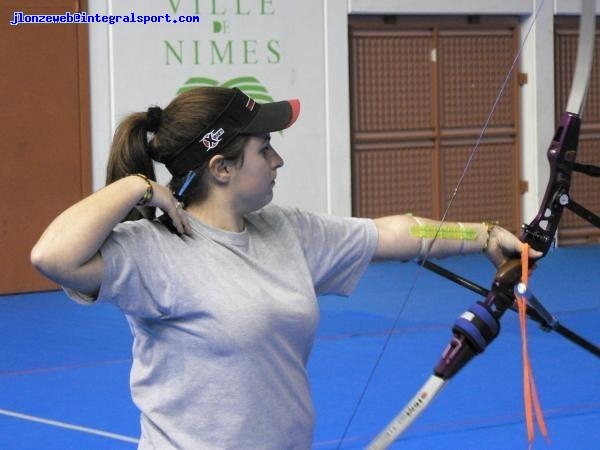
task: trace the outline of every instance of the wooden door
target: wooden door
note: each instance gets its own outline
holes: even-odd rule
[[[55,285],[41,276],[31,267],[29,256],[31,248],[49,222],[61,211],[91,192],[88,53],[87,30],[86,25],[66,24],[33,24],[9,25],[17,10],[27,14],[61,14],[83,10],[80,1],[44,0],[25,2],[14,0],[3,0],[0,6],[0,56],[2,63],[2,75],[0,79],[0,96],[3,106],[0,110],[2,161],[0,165],[0,190],[3,206],[0,215],[0,294],[55,289]]]
[[[517,22],[509,17],[488,23],[463,19],[401,18],[394,17],[354,16],[350,20],[353,215],[371,217],[408,213],[440,219],[450,200],[512,61],[518,41]],[[520,226],[520,196],[518,130],[518,89],[515,76],[511,78],[476,152],[476,160],[462,181],[459,196],[454,200],[446,218],[467,221],[496,221],[515,232]]]

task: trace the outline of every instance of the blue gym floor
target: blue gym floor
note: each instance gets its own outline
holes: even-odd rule
[[[125,319],[112,306],[83,307],[70,302],[62,292],[41,293],[0,297],[0,450],[44,449],[49,450],[135,449],[139,431],[138,414],[129,397],[128,381],[131,339]],[[322,313],[320,329],[309,368],[318,418],[313,449],[335,449],[396,315],[415,277],[417,282],[381,362],[345,438],[342,449],[363,449],[372,437],[391,420],[429,376],[449,338],[452,322],[479,296],[413,264],[373,263],[351,298],[321,297]],[[509,310],[503,317],[501,335],[450,382],[434,403],[392,448],[408,450],[501,450],[528,449],[523,409],[520,336],[516,314]],[[537,433],[534,449],[589,450],[600,448],[600,359],[555,333],[546,333],[529,321],[530,356],[549,431],[550,444]],[[600,245],[555,249],[541,263],[530,279],[530,289],[565,326],[600,346]],[[486,259],[479,255],[437,261],[488,288],[494,271]]]

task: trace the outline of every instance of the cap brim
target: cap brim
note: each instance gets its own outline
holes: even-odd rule
[[[240,131],[241,134],[257,134],[266,133],[283,130],[291,126],[298,118],[300,111],[300,103],[298,99],[289,100],[260,104],[260,108],[255,117],[251,120],[249,124]]]

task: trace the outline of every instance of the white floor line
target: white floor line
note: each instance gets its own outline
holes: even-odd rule
[[[36,422],[48,425],[72,430],[104,437],[116,440],[133,443],[138,443],[138,439],[127,436],[108,432],[87,427],[80,426],[58,421],[43,418],[2,409],[0,409],[0,415],[3,415],[29,421]]]

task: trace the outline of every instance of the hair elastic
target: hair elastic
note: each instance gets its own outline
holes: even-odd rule
[[[162,108],[158,106],[153,106],[147,109],[146,116],[148,132],[149,131],[153,133],[156,132],[162,123]]]

